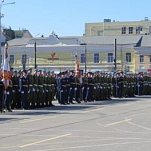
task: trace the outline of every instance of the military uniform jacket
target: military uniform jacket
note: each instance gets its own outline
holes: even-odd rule
[[[29,82],[28,77],[23,77],[25,76],[21,77],[19,82],[20,90],[25,92],[26,91],[28,90]]]

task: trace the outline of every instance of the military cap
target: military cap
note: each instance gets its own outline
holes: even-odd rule
[[[63,73],[61,71],[59,74],[58,72],[58,76],[59,76]]]
[[[27,71],[26,70],[22,70],[22,72],[27,73]]]
[[[32,68],[29,68],[28,71],[32,70]]]
[[[71,73],[72,71],[72,73],[76,71],[72,70],[70,70]]]
[[[45,71],[48,73],[50,73],[50,70]]]

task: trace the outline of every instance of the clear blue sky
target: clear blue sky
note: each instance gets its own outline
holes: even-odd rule
[[[2,6],[2,12],[5,16],[2,19],[2,25],[8,28],[10,27],[15,30],[21,28],[19,29],[25,28],[29,30],[33,36],[34,36],[40,33],[41,35],[48,36],[54,31],[59,36],[82,36],[85,31],[85,23],[94,22],[101,22],[105,19],[109,19],[117,21],[134,21],[143,20],[145,16],[151,19],[151,1],[149,0],[142,1],[136,0],[5,0],[5,3],[17,2],[13,5]]]

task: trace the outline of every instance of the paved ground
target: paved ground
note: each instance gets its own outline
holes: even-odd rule
[[[121,99],[114,99],[110,101],[100,101],[87,103],[68,105],[61,106],[56,103],[55,107],[37,109],[33,110],[15,110],[11,113],[0,113],[0,151],[150,151],[151,149],[151,96],[144,96],[140,97]]]

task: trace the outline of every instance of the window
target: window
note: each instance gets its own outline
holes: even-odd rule
[[[113,53],[108,53],[108,63],[112,63],[113,61]]]
[[[131,62],[131,53],[126,53],[126,62]]]
[[[81,59],[80,57],[81,61],[81,63],[85,63],[85,58],[86,60],[85,55],[83,52],[81,55]]]
[[[99,53],[95,53],[94,56],[94,63],[99,63],[100,62],[100,58]]]
[[[150,64],[151,62],[151,54],[149,58]]]
[[[122,27],[122,34],[126,34],[126,27]]]
[[[142,31],[142,27],[140,26],[138,27],[136,27],[136,34],[140,34]]]
[[[14,55],[10,55],[10,63],[14,64],[15,58],[14,60]]]
[[[140,63],[144,63],[144,56],[142,55],[140,55]]]
[[[26,54],[23,54],[21,59],[22,63],[22,64],[26,64],[27,59]]]
[[[3,63],[3,58],[1,54],[0,57],[0,62]]]
[[[129,27],[129,34],[133,34],[133,27]]]

